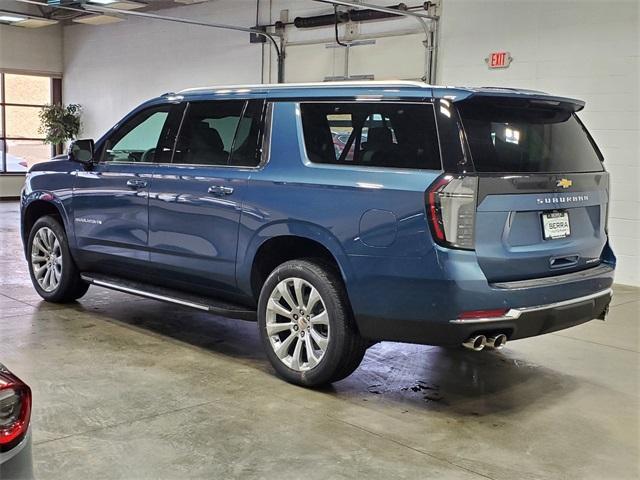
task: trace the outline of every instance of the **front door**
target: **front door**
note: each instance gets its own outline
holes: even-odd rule
[[[159,165],[151,181],[149,217],[149,244],[151,265],[177,286],[213,294],[221,291],[233,293],[236,287],[235,272],[238,232],[243,199],[250,174],[260,161],[260,149],[263,109],[263,101],[225,100],[191,102],[187,106],[171,163]]]
[[[105,270],[104,266],[115,267],[127,265],[137,262],[148,263],[148,194],[153,171],[159,158],[170,153],[165,143],[169,134],[168,121],[172,106],[165,104],[145,109],[131,116],[103,142],[97,146],[96,157],[97,162],[90,170],[78,171],[73,194],[73,214],[76,240],[83,269]]]

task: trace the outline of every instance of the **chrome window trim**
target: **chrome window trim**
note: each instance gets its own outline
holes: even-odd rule
[[[523,314],[577,304],[586,301],[602,297],[603,296],[612,294],[612,289],[609,288],[604,290],[588,295],[567,300],[537,306],[514,308],[510,309],[505,315],[498,317],[479,318],[467,319],[458,319],[450,320],[449,323],[454,324],[470,324],[516,320]]]

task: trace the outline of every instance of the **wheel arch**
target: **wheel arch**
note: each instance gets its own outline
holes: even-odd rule
[[[21,220],[21,232],[25,253],[26,254],[27,243],[31,229],[37,220],[42,217],[47,215],[51,215],[58,218],[67,233],[67,240],[70,242],[72,238],[69,234],[68,219],[66,212],[60,200],[50,193],[44,192],[35,192],[23,201]]]
[[[237,274],[239,287],[250,295],[256,302],[263,284],[269,274],[281,263],[298,258],[319,258],[334,266],[339,273],[346,287],[351,274],[348,258],[337,238],[329,231],[316,225],[304,222],[281,222],[266,226],[254,235],[243,256],[239,253],[239,258],[244,258],[243,262],[238,263],[238,269]]]

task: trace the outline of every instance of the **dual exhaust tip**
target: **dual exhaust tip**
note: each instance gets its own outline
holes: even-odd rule
[[[466,348],[475,351],[480,351],[486,348],[490,348],[498,350],[502,349],[507,343],[507,338],[505,334],[499,334],[495,336],[487,337],[484,335],[476,335],[471,337],[461,344]]]

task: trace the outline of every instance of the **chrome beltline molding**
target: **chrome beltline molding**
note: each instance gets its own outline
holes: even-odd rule
[[[609,288],[589,295],[567,300],[543,305],[528,307],[512,308],[504,315],[500,317],[477,318],[469,319],[458,319],[450,320],[449,323],[454,324],[466,324],[483,323],[505,321],[511,321],[519,318],[522,314],[561,307],[579,303],[601,297],[607,295],[611,295],[613,289]]]

